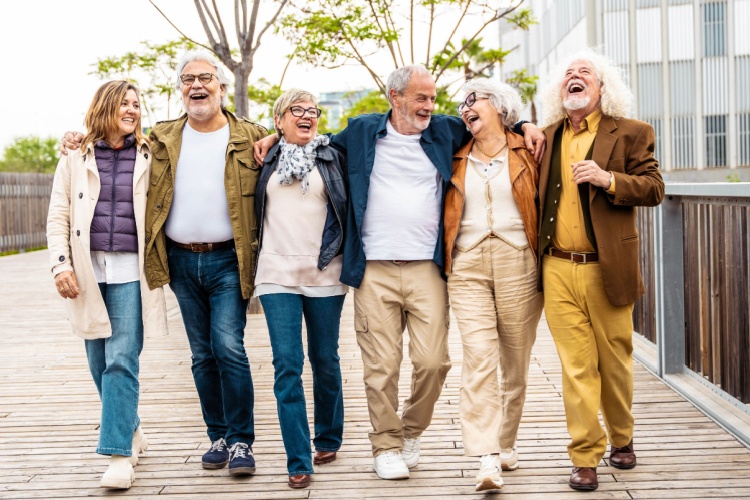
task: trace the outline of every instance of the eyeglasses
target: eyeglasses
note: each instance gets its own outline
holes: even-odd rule
[[[467,108],[471,108],[475,104],[478,99],[488,99],[490,96],[486,94],[477,94],[476,92],[472,92],[468,94],[464,101],[458,105],[458,111],[459,115]]]
[[[306,109],[300,106],[292,106],[288,109],[294,117],[302,117],[306,114],[312,117],[319,118],[322,112],[322,110],[316,107],[312,107]]]
[[[218,77],[211,73],[202,73],[198,75],[188,74],[179,75],[179,78],[183,85],[192,85],[197,78],[201,84],[206,85],[210,83],[214,77],[218,79]]]

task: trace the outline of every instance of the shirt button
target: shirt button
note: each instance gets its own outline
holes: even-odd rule
[[[61,262],[64,262],[65,261],[65,257],[61,255],[59,258],[60,263]]]
[[[561,186],[561,184],[558,183],[557,186],[558,190]]]
[[[484,179],[483,182],[485,184],[487,184],[488,183],[488,179]]]
[[[159,203],[157,203],[156,207],[157,209],[161,209],[162,207],[163,206]]]
[[[148,153],[145,153],[144,156],[145,159],[148,159]]]
[[[79,194],[79,198],[80,200],[83,196],[83,194],[81,191]]]
[[[80,236],[80,230],[77,230],[76,233],[77,236]]]
[[[554,222],[554,217],[551,217],[550,220],[550,222]]]
[[[554,204],[557,204],[558,202],[558,200],[554,200]]]
[[[548,235],[547,238],[549,241],[551,238],[551,236]]]

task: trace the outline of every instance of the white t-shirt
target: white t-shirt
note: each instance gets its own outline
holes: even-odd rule
[[[439,173],[420,145],[421,134],[401,135],[387,121],[387,135],[377,141],[373,169],[370,179],[368,201],[362,227],[362,240],[367,260],[432,260],[438,238],[441,213],[442,183]]]
[[[165,227],[167,237],[179,243],[206,242],[221,242],[234,239],[229,215],[224,179],[226,164],[226,152],[230,133],[228,124],[216,131],[208,133],[197,132],[186,123],[182,135],[182,143],[176,170],[173,200]]]

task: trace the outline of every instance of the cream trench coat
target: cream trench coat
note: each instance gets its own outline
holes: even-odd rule
[[[69,151],[67,156],[62,156],[55,171],[47,223],[47,238],[53,277],[64,271],[74,271],[81,295],[74,299],[64,299],[70,323],[74,333],[84,339],[106,338],[112,335],[110,320],[94,274],[90,253],[90,228],[101,187],[98,170],[96,165],[93,145],[89,145],[86,151]],[[163,288],[149,289],[144,273],[145,223],[146,198],[150,180],[150,151],[147,144],[139,144],[135,162],[133,181],[133,200],[137,231],[144,333],[151,335],[167,334],[166,306]]]

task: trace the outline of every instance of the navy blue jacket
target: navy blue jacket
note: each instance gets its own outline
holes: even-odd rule
[[[316,166],[322,178],[328,198],[327,214],[318,262],[318,269],[323,270],[334,257],[342,252],[342,245],[347,218],[346,162],[346,158],[334,148],[321,145],[316,150]],[[279,157],[279,144],[277,143],[267,153],[257,184],[255,194],[255,206],[258,219],[258,234],[259,250],[262,243],[262,239],[266,190],[270,177],[277,168]]]
[[[349,215],[347,219],[344,244],[343,266],[340,282],[358,288],[363,278],[366,262],[361,236],[362,223],[367,205],[370,180],[374,162],[376,141],[387,135],[386,122],[390,116],[390,112],[386,114],[368,114],[349,119],[347,128],[332,137],[332,144],[347,153],[349,188]],[[461,119],[455,116],[433,115],[429,127],[422,132],[420,145],[439,173],[443,181],[442,196],[444,200],[452,174],[452,154],[471,137]],[[441,215],[438,239],[436,243],[433,260],[442,271],[444,262],[443,237],[444,233],[443,220]]]

